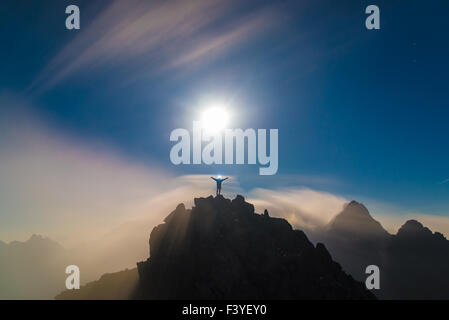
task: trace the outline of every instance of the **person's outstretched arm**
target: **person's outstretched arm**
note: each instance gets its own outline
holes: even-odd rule
[[[215,181],[216,181],[218,180],[212,177],[209,177]]]
[[[224,182],[226,180],[230,177],[225,177],[227,178],[223,179]]]

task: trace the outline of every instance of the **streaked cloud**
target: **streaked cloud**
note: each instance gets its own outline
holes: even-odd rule
[[[239,1],[181,0],[157,1],[127,0],[115,0],[106,8],[88,25],[83,26],[77,36],[57,53],[29,89],[43,90],[49,89],[61,81],[81,71],[92,70],[92,68],[117,68],[126,63],[126,71],[130,77],[137,73],[148,75],[163,71],[186,68],[212,60],[257,35],[281,21],[277,17],[276,10],[259,9],[237,15],[230,15],[230,11],[238,7]]]

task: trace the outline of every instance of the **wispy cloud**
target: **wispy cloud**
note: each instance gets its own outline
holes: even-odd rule
[[[333,194],[301,187],[291,187],[277,190],[263,189],[255,189],[250,194],[250,201],[255,204],[256,208],[261,212],[266,208],[270,211],[272,215],[285,218],[295,227],[302,228],[312,229],[323,226],[329,222],[336,214],[342,210],[343,206],[348,200],[340,196],[333,195]]]
[[[449,178],[447,179],[446,179],[439,183],[440,184],[444,184],[449,182]]]
[[[124,1],[115,0],[89,25],[82,28],[78,36],[64,47],[50,62],[29,89],[45,90],[76,73],[94,68],[115,68],[126,62],[127,70],[130,75],[136,72],[148,74],[165,70],[179,69],[212,60],[231,49],[279,22],[274,11],[262,9],[238,15],[229,13],[239,4],[235,0],[227,1],[194,0],[190,1],[178,0],[153,1],[131,0]]]

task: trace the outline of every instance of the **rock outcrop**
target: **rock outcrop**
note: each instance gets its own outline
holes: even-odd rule
[[[164,219],[164,223],[154,228],[150,237],[150,259],[138,263],[139,285],[135,298],[154,299],[375,299],[374,295],[366,289],[362,283],[356,281],[342,270],[339,264],[334,261],[323,244],[313,245],[302,231],[293,229],[286,220],[254,213],[254,205],[246,202],[242,196],[238,196],[232,201],[221,196],[205,198],[195,198],[195,206],[191,209],[186,209],[182,203]]]

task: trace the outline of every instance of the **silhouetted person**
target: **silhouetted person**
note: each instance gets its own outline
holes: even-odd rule
[[[215,178],[211,177],[215,182],[216,180],[217,188],[216,194],[217,196],[221,194],[221,188],[222,182],[228,179],[228,177],[227,177],[223,179],[219,178]]]

